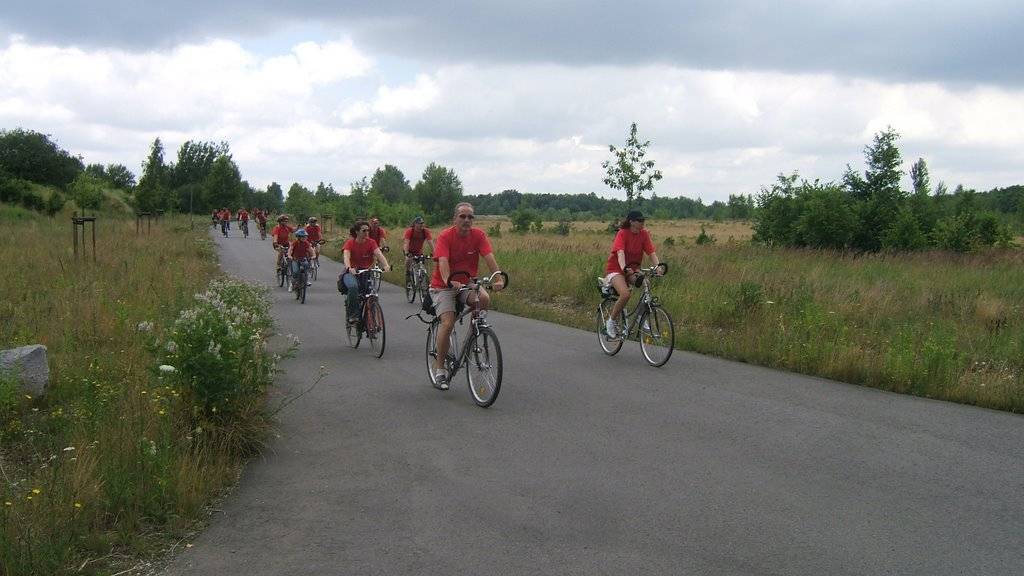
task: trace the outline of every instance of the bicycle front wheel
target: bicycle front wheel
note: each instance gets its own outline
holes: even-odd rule
[[[284,287],[287,280],[287,274],[285,269],[279,265],[277,270],[278,274],[279,287]]]
[[[659,367],[663,365],[669,360],[674,348],[674,327],[672,319],[662,307],[650,307],[642,315],[639,320],[639,333],[641,350],[647,362],[652,366]]]
[[[502,378],[502,358],[500,346],[497,337],[491,328],[482,326],[469,344],[469,353],[466,362],[467,383],[474,401],[478,406],[486,408],[493,404],[499,394]]]
[[[417,289],[415,277],[413,274],[407,271],[405,281],[405,290],[407,301],[410,303],[414,303],[416,296],[416,289]]]
[[[611,316],[611,312],[615,302],[614,300],[607,299],[602,301],[598,308],[596,315],[596,327],[599,343],[602,349],[607,355],[612,356],[618,353],[622,346],[624,338],[624,334],[619,334],[617,338],[610,338],[607,332],[607,321]],[[625,314],[621,311],[617,320],[620,332],[625,330]]]
[[[386,340],[385,323],[382,309],[378,301],[373,300],[367,308],[364,322],[368,340],[377,358],[382,357],[385,348]]]

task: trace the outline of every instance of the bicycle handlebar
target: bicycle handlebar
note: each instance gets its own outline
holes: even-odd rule
[[[499,270],[493,272],[491,275],[483,278],[471,278],[467,272],[453,272],[449,278],[448,285],[451,286],[451,281],[454,276],[459,275],[466,276],[468,280],[463,287],[459,289],[460,291],[469,290],[477,290],[480,288],[491,288],[496,282],[498,276],[502,276],[502,289],[507,288],[509,284],[509,279],[508,274]]]

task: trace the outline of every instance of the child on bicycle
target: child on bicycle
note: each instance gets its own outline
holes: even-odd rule
[[[617,338],[619,331],[615,320],[626,306],[631,296],[629,285],[632,284],[635,272],[640,268],[644,254],[648,255],[653,265],[658,267],[659,261],[648,231],[644,228],[645,218],[640,211],[632,210],[621,223],[610,250],[610,254],[606,263],[606,283],[614,288],[618,295],[610,316],[606,323],[606,330],[609,339]],[[660,268],[657,274],[661,275]]]
[[[313,249],[311,244],[308,240],[308,235],[305,229],[299,228],[295,233],[296,240],[292,242],[288,250],[288,257],[291,262],[291,272],[293,280],[289,286],[289,292],[299,287],[295,285],[299,280],[299,274],[302,268],[308,265],[308,259],[312,258],[313,254]],[[307,280],[306,285],[310,287],[311,283]]]

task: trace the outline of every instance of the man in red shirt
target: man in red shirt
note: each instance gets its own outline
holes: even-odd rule
[[[240,226],[243,232],[244,236],[248,237],[248,232],[249,212],[243,207],[238,210],[237,215],[237,219],[240,223]]]
[[[375,216],[370,219],[369,224],[370,227],[369,238],[375,241],[378,246],[383,252],[387,252],[388,250],[386,243],[387,236],[387,232],[384,228],[380,226],[380,221],[378,217]]]
[[[314,259],[318,259],[320,252],[320,242],[322,238],[322,230],[318,223],[318,219],[315,217],[309,217],[305,229],[308,235],[308,239],[314,251]]]
[[[295,229],[288,224],[289,218],[287,215],[282,215],[277,218],[278,225],[273,228],[271,232],[272,236],[272,245],[276,253],[275,267],[280,266],[284,254],[283,250],[289,246],[289,236]]]
[[[423,255],[423,248],[424,244],[428,245],[433,252],[432,236],[429,229],[424,226],[424,221],[422,216],[417,215],[414,219],[411,226],[405,230],[403,242],[403,252],[405,256],[406,272],[408,276],[412,260],[411,256]]]
[[[441,232],[433,249],[433,257],[437,263],[431,279],[430,294],[441,322],[437,336],[437,356],[433,365],[435,387],[444,390],[448,389],[447,375],[443,363],[448,351],[450,334],[454,326],[457,294],[469,278],[477,278],[479,258],[483,257],[492,273],[499,270],[489,239],[483,230],[473,227],[474,209],[470,203],[462,202],[456,206],[453,226]],[[479,292],[481,310],[489,308],[489,294],[482,288]],[[504,287],[500,280],[493,285],[496,291]],[[462,297],[473,292],[463,292]]]
[[[257,208],[254,216],[258,223],[259,228],[262,234],[266,235],[266,231],[267,213],[263,209]]]

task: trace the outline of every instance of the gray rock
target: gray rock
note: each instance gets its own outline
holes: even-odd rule
[[[42,345],[31,345],[22,347],[0,351],[0,372],[13,375],[21,384],[25,391],[35,396],[45,395],[49,380],[49,370],[47,356],[47,348]]]

